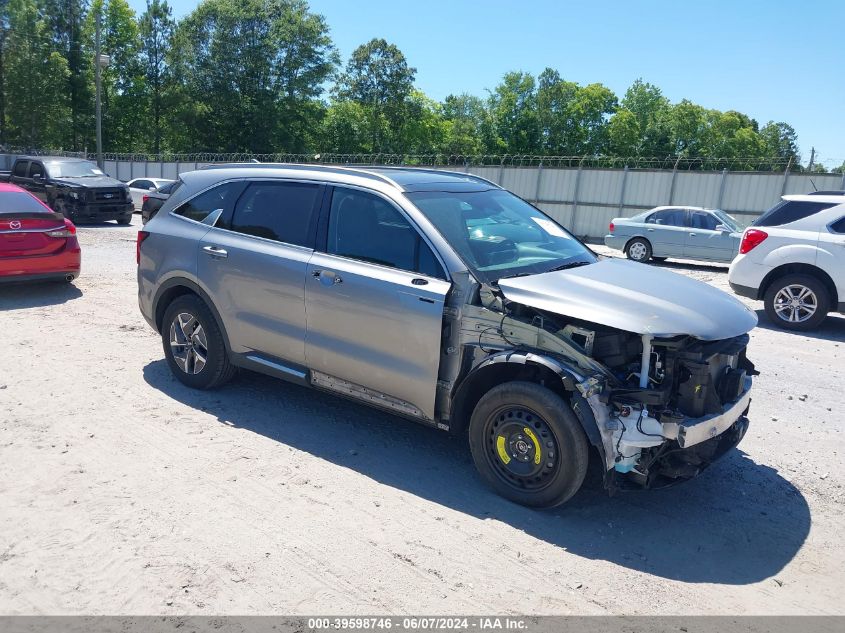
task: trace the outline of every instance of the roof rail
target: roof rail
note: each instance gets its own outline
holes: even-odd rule
[[[805,195],[845,195],[845,190],[823,190],[811,192]]]
[[[462,172],[445,169],[435,169],[431,168],[407,166],[387,165],[383,166],[380,165],[369,168],[375,170],[392,170],[411,171],[436,174],[454,174],[480,183],[493,185],[497,188],[502,188],[499,184],[477,175],[466,172]]]
[[[319,171],[327,173],[347,174],[351,173],[389,184],[400,189],[402,188],[393,180],[384,175],[372,172],[362,168],[311,164],[277,163],[269,163],[247,162],[245,163],[214,163],[205,165],[198,169],[203,170],[238,168],[261,169],[277,169],[281,168],[302,171]]]

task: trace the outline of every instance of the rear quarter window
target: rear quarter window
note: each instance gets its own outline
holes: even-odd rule
[[[765,213],[753,223],[753,226],[772,227],[788,224],[811,216],[822,211],[836,206],[836,203],[786,200],[776,205]]]
[[[834,233],[845,234],[845,216],[837,221],[830,225],[830,230]]]
[[[215,186],[195,196],[175,209],[172,213],[194,221],[204,223],[213,223],[212,217],[216,219],[227,207],[231,205],[242,189],[243,185],[239,182],[230,182]]]

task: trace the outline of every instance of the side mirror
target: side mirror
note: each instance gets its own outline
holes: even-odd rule
[[[730,228],[723,224],[720,224],[716,226],[715,230],[724,233],[730,233],[732,232]]]
[[[42,183],[44,179],[42,174],[34,174],[32,178],[34,183]]]
[[[157,191],[157,188],[154,186],[150,186],[152,187],[149,187],[148,191],[152,192]]]

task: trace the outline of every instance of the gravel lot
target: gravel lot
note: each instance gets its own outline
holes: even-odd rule
[[[136,306],[134,227],[103,226],[80,229],[84,271],[75,285],[0,286],[0,614],[341,614],[405,613],[598,614],[845,614],[845,550],[842,546],[843,486],[843,419],[839,417],[845,384],[845,318],[830,317],[821,331],[806,337],[768,328],[764,318],[753,333],[749,356],[761,371],[751,409],[749,434],[738,449],[694,482],[668,490],[613,496],[586,489],[565,507],[541,513],[510,504],[482,487],[463,444],[441,433],[325,395],[252,374],[243,374],[219,392],[193,393],[169,376],[157,335],[145,324]],[[669,263],[666,267],[727,289],[726,267]]]

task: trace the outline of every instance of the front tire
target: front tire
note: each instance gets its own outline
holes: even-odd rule
[[[788,330],[805,331],[818,327],[824,320],[830,308],[830,294],[824,284],[813,276],[802,274],[789,274],[773,281],[768,287],[764,296],[764,305],[766,314],[773,324]]]
[[[130,224],[132,219],[132,215],[131,213],[129,214],[121,217],[117,219],[117,224],[120,225],[125,226]]]
[[[515,381],[496,386],[482,397],[475,408],[469,426],[469,443],[475,465],[483,479],[500,495],[519,504],[541,508],[557,506],[571,498],[581,486],[587,471],[588,461],[588,443],[579,422],[567,402],[557,394],[535,383]]]
[[[163,347],[167,362],[175,377],[189,387],[204,390],[216,388],[230,380],[234,373],[235,368],[229,361],[222,332],[208,306],[196,295],[183,295],[175,299],[168,307],[163,317],[161,330]]]
[[[652,255],[652,248],[650,243],[645,238],[635,238],[628,243],[625,250],[626,256],[633,261],[643,263],[648,262]]]

